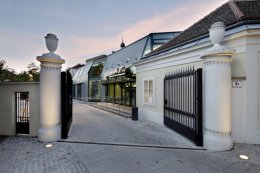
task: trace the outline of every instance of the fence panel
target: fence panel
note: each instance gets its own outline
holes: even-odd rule
[[[16,121],[16,134],[29,134],[29,117],[30,111],[29,96],[29,92],[16,92],[15,95],[15,103]]]
[[[201,146],[203,145],[202,118],[202,69],[193,70],[195,69],[190,67],[189,68],[178,70],[174,72],[167,74],[164,79],[164,124],[170,128],[174,130],[195,142],[196,145]]]
[[[71,74],[67,71],[68,72],[61,72],[61,119],[62,123],[61,130],[61,135],[62,139],[66,139],[68,136],[69,131],[72,121],[72,108],[73,104],[72,99],[72,78]]]

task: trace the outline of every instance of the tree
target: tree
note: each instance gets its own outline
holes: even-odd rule
[[[39,81],[39,70],[40,70],[39,66],[38,66],[34,63],[33,62],[31,63],[27,66],[28,70],[29,80],[34,81]]]
[[[4,60],[0,60],[0,74],[5,67],[6,61]]]
[[[17,82],[24,82],[32,80],[31,79],[31,78],[27,72],[25,71],[22,72],[16,75],[16,77],[14,81]]]
[[[27,66],[28,70],[17,74],[16,73],[14,69],[8,68],[8,66],[6,66],[6,61],[4,60],[0,60],[0,82],[6,81],[13,82],[17,82],[34,81],[39,81],[39,70],[40,68],[35,63],[31,63]]]
[[[13,81],[15,79],[15,75],[16,75],[14,70],[10,68],[9,69],[7,65],[6,67],[6,61],[4,60],[0,60],[0,80],[1,82],[6,81]]]

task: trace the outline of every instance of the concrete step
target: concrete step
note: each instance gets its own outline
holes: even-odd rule
[[[105,111],[113,113],[121,116],[126,118],[130,118],[132,117],[131,113],[122,111],[121,110],[119,111],[118,109],[114,109],[110,107],[106,107],[101,105],[93,104],[88,104],[91,106],[96,108],[101,109]]]

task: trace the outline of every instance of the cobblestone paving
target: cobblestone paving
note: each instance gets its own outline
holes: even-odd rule
[[[127,143],[157,145],[168,145],[178,147],[197,148],[193,143],[179,134],[168,128],[163,125],[158,124],[150,122],[146,120],[139,119],[138,121],[133,121],[129,119],[89,106],[85,104],[81,104],[76,101],[73,101],[73,122],[70,131],[68,141],[91,141],[95,142],[118,143]]]
[[[45,144],[38,142],[38,138],[26,137],[9,137],[5,139],[0,143],[0,173],[89,173],[88,169],[84,166],[77,156],[73,151],[69,145],[65,145],[58,143],[53,143],[53,147],[49,148],[45,148]]]
[[[192,172],[203,173],[216,173],[220,172],[231,173],[260,173],[260,145],[235,145],[235,149],[230,151],[222,152],[196,151],[188,150],[176,150],[149,148],[128,147],[78,144],[68,143],[53,143],[53,147],[47,149],[43,143],[38,142],[37,138],[27,137],[9,137],[0,143],[0,173],[72,173],[157,173],[164,173],[181,172],[188,173]],[[238,157],[239,154],[246,154],[250,156],[250,160],[240,160]]]
[[[230,173],[260,173],[260,145],[256,145],[236,144],[233,149],[229,151],[221,152],[175,149],[121,146],[104,145],[89,143],[77,143],[72,141],[91,141],[100,142],[145,144],[164,145],[169,145],[179,147],[190,147],[194,149],[194,145],[180,136],[174,133],[165,127],[143,121],[142,120],[134,121],[127,119],[102,111],[98,111],[85,105],[74,104],[74,117],[69,139],[72,143],[59,142],[53,143],[53,147],[49,148],[45,148],[45,144],[38,142],[38,138],[20,136],[4,138],[0,136],[0,173],[171,173],[175,172],[188,173],[194,172],[199,173],[217,173],[221,172]],[[249,156],[250,160],[242,160],[238,157],[241,153]]]
[[[91,173],[260,173],[260,145],[235,145],[234,149],[230,151],[220,152],[183,150],[148,148],[129,147],[107,146],[98,145],[72,144],[65,144],[67,145],[71,145],[72,149],[76,152]],[[249,156],[250,160],[242,160],[238,158],[239,154],[245,154]]]

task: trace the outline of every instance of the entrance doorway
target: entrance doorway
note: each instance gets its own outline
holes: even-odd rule
[[[15,95],[15,105],[16,123],[16,134],[29,134],[29,121],[30,109],[29,96],[29,92],[16,92]]]

